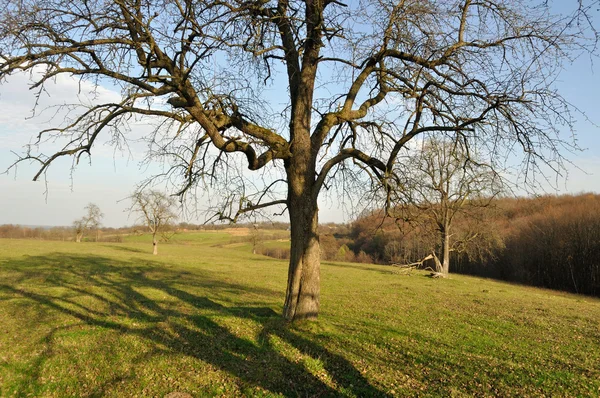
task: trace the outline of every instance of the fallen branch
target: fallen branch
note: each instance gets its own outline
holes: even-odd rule
[[[395,263],[390,265],[395,266],[401,268],[418,268],[422,266],[424,262],[435,257],[434,256],[433,254],[429,254],[429,255],[419,261],[407,264],[405,264]]]
[[[431,272],[429,275],[429,277],[436,279],[439,278],[446,278],[448,277],[447,274],[445,274],[441,272]]]

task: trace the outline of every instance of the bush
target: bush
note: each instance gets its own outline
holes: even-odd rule
[[[284,248],[259,246],[257,249],[257,254],[259,254],[282,260],[289,259],[290,257],[290,248]]]

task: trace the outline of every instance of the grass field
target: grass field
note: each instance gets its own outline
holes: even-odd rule
[[[435,281],[418,272],[409,276],[396,274],[389,267],[327,262],[322,265],[321,315],[317,322],[288,325],[280,318],[287,273],[287,263],[252,254],[249,244],[229,244],[231,236],[221,231],[176,236],[172,243],[159,246],[160,256],[152,256],[148,237],[131,237],[121,244],[0,240],[0,396],[142,397],[163,396],[174,391],[198,396],[322,396],[376,397],[381,396],[600,396],[600,300],[585,297],[461,276]]]

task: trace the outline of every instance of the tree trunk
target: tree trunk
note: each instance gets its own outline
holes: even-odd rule
[[[156,234],[153,234],[153,255],[157,255],[158,253],[158,242],[156,238]]]
[[[442,236],[442,253],[441,251],[442,257],[441,272],[446,278],[449,274],[450,260],[450,236],[448,228],[444,228],[441,232]]]
[[[304,199],[300,198],[291,201],[289,205],[291,233],[291,246],[287,288],[284,309],[284,316],[288,321],[303,319],[316,319],[319,311],[320,277],[320,245],[318,233],[318,209],[316,201],[306,194]]]
[[[76,242],[79,243],[81,242],[82,238],[82,234],[78,234],[80,233],[76,234]]]
[[[318,193],[315,186],[317,158],[321,143],[313,143],[311,137],[311,118],[315,80],[321,43],[322,2],[308,2],[306,11],[308,39],[304,49],[300,75],[290,79],[291,106],[290,137],[292,157],[285,162],[288,186],[287,204],[290,218],[291,238],[290,259],[284,311],[284,316],[287,320],[316,319],[319,311],[320,279],[320,245],[318,233],[318,212],[317,199]]]

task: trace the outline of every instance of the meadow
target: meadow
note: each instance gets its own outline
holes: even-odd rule
[[[600,396],[600,299],[458,275],[437,281],[418,271],[406,275],[386,266],[330,262],[322,262],[321,314],[316,322],[287,324],[281,317],[288,263],[252,253],[252,247],[226,231],[177,234],[170,243],[159,245],[159,256],[152,256],[149,236],[129,236],[124,243],[82,243],[0,239],[0,395],[4,397],[100,397],[161,397],[176,391],[197,397],[212,396],[290,397],[521,396]]]

